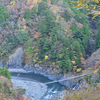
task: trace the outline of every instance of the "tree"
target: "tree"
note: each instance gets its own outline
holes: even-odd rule
[[[27,9],[24,14],[24,18],[28,20],[30,20],[32,17],[33,11],[32,11],[29,9]]]
[[[66,21],[70,20],[71,16],[71,15],[67,10],[67,9],[63,12],[62,16],[66,19]]]
[[[66,73],[67,71],[71,71],[72,70],[71,61],[68,56],[67,52],[65,48],[64,48],[59,51],[57,64],[61,69],[62,71]]]
[[[48,35],[53,29],[56,25],[53,15],[53,14],[50,10],[46,10],[44,14],[45,17],[39,21],[38,25],[38,29],[39,29],[43,36],[47,34]]]
[[[76,64],[76,65],[79,69],[81,64],[80,56],[81,50],[80,45],[78,41],[77,41],[75,42],[74,42],[73,46],[73,50],[75,53],[74,52],[75,59],[74,57]]]
[[[99,26],[98,30],[95,40],[95,49],[96,49],[100,48],[100,28]]]
[[[34,7],[31,9],[31,13],[33,17],[36,13],[37,15],[36,7]]]
[[[29,39],[25,44],[25,51],[26,55],[32,57],[34,55],[33,44],[32,39]]]
[[[6,7],[4,6],[0,3],[0,24],[10,17],[10,14],[6,11]]]
[[[46,11],[48,7],[47,3],[43,2],[41,2],[40,4],[39,2],[38,9],[38,13],[36,14],[40,15],[44,13],[45,11],[45,9]]]
[[[18,32],[17,37],[20,43],[23,44],[29,39],[29,35],[28,31],[20,30],[18,30]]]

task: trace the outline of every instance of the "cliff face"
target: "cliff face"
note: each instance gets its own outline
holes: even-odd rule
[[[12,67],[14,68],[17,67],[15,68],[21,67],[21,62],[22,62],[21,58],[23,53],[23,49],[22,48],[18,48],[14,54],[13,54],[9,57],[9,61],[7,63],[8,67]]]

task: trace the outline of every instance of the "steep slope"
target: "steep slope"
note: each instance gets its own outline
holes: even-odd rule
[[[0,40],[0,59],[2,60],[6,60],[6,62],[9,58],[9,55],[15,48],[19,46],[19,45],[23,47],[24,51],[24,55],[23,59],[22,64],[33,64],[33,67],[37,62],[41,66],[51,66],[52,68],[56,68],[60,71],[58,72],[63,72],[65,73],[70,71],[79,72],[82,70],[81,65],[84,64],[84,59],[89,52],[88,49],[88,41],[91,35],[90,34],[89,24],[87,16],[84,15],[84,11],[83,10],[83,14],[81,10],[76,10],[70,9],[70,7],[66,1],[65,3],[61,0],[54,0],[56,1],[50,0],[28,0],[16,1],[18,0],[12,1],[7,1],[5,2],[1,0],[1,3],[7,7],[7,10],[10,15],[9,19],[4,22],[0,25],[1,29]]]

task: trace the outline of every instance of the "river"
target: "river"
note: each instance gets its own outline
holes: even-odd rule
[[[44,83],[53,81],[51,80],[46,77],[39,74],[36,74],[32,72],[24,73],[20,72],[20,75],[19,72],[11,72],[11,75],[13,79],[19,80],[23,80],[37,82]],[[57,97],[60,92],[65,89],[68,89],[66,87],[58,83],[55,83],[47,85],[48,89],[46,93],[41,99],[42,100],[51,100],[55,97]]]

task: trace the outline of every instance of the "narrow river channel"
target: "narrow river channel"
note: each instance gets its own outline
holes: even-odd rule
[[[24,73],[20,73],[19,75],[19,72],[11,72],[12,79],[21,80],[23,80],[30,81],[44,83],[53,81],[51,80],[46,77],[39,74],[36,74],[32,72]],[[65,89],[68,89],[66,87],[58,83],[55,83],[47,85],[48,86],[48,90],[47,93],[43,96],[44,97],[40,99],[42,100],[52,100],[53,98],[58,96],[59,92]]]

